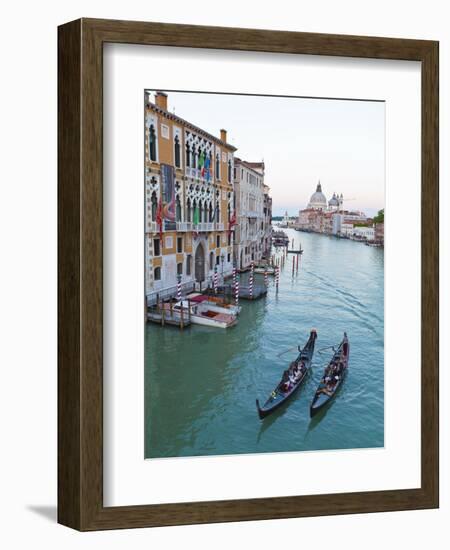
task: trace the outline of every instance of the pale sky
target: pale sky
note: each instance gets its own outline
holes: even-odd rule
[[[385,104],[381,102],[311,99],[180,92],[168,92],[168,109],[219,138],[221,127],[227,130],[227,141],[238,148],[235,155],[245,160],[254,162],[265,159],[265,183],[270,187],[273,200],[273,215],[281,215],[287,210],[290,215],[298,215],[298,210],[305,207],[319,180],[328,201],[334,192],[344,194],[344,208],[363,210],[370,216],[384,206],[385,158]]]

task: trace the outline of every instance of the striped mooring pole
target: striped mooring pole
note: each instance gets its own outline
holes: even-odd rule
[[[213,283],[214,289],[214,291],[217,295],[218,289],[218,278],[217,265],[214,269]]]
[[[249,282],[249,286],[250,298],[251,300],[253,297],[254,279],[254,264],[252,261],[251,266]]]
[[[239,277],[236,277],[235,286],[234,285],[235,297],[235,305],[238,306],[239,304]]]
[[[267,267],[266,265],[264,272],[264,281],[265,287],[268,287],[268,272]]]
[[[276,267],[275,277],[276,289],[278,292],[279,282],[279,278],[280,272],[279,267]]]
[[[181,301],[181,275],[178,275],[177,280],[177,301]]]

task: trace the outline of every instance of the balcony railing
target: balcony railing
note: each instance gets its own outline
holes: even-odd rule
[[[177,221],[176,226],[176,230],[180,232],[183,232],[192,231],[193,225],[193,223],[191,222],[183,222]]]
[[[197,224],[193,224],[192,229],[193,231],[202,232],[213,231],[214,229],[214,223],[210,222],[201,222]]]
[[[216,223],[211,225],[215,225],[215,230],[219,231],[223,231],[224,229],[224,223]]]
[[[158,224],[155,222],[148,221],[147,224],[147,232],[154,233],[158,232],[159,230]]]

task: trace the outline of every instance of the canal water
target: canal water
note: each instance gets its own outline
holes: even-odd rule
[[[181,332],[177,328],[147,324],[145,342],[145,458],[184,456],[380,447],[384,445],[384,262],[383,249],[368,247],[361,243],[317,234],[297,232],[285,229],[297,249],[300,244],[304,250],[298,269],[292,276],[293,255],[289,254],[281,274],[278,294],[271,277],[268,297],[252,302],[241,300],[243,308],[237,326],[226,330],[193,325]],[[303,386],[286,404],[262,421],[258,417],[255,402],[257,396],[263,403],[278,382],[283,371],[297,355],[297,346],[305,343],[313,326],[318,333],[311,375]],[[347,376],[334,402],[310,421],[309,406],[325,366],[332,354],[332,349],[323,349],[340,343],[344,330],[349,334],[350,358]]]

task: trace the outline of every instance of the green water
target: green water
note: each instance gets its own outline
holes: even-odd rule
[[[254,302],[240,301],[243,307],[237,326],[225,330],[194,325],[182,332],[175,328],[147,324],[145,343],[145,454],[146,458],[204,455],[379,447],[384,445],[384,283],[383,249],[368,247],[361,243],[325,236],[286,230],[296,247],[301,243],[304,251],[298,272],[292,273],[292,256],[288,255],[277,294],[272,277],[267,297]],[[285,405],[262,421],[258,417],[254,398],[264,401],[278,382],[283,371],[296,356],[296,347],[305,343],[313,326],[318,332],[312,372],[305,384]],[[344,330],[348,333],[350,344],[349,372],[339,393],[329,407],[310,420],[309,405],[324,368],[333,351],[320,348],[340,343]]]

